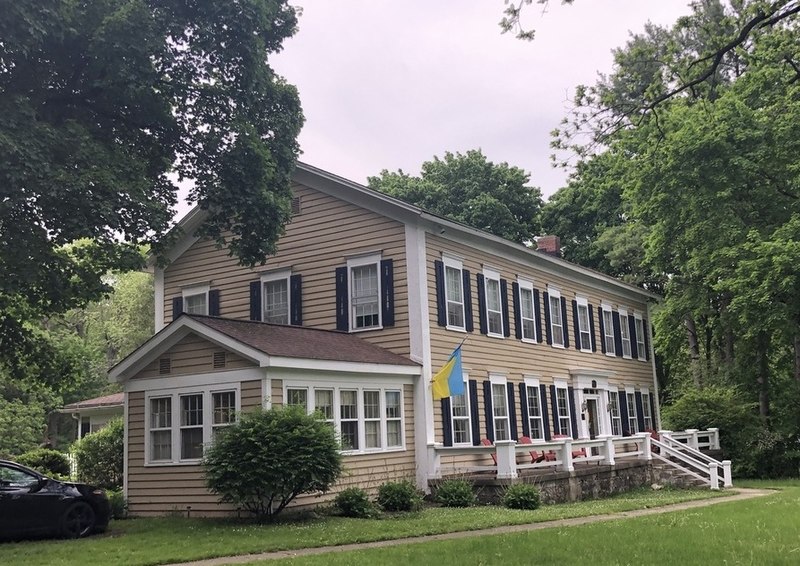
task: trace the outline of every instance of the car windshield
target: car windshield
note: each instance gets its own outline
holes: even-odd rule
[[[0,465],[0,488],[22,488],[31,487],[38,484],[39,478],[25,471]]]

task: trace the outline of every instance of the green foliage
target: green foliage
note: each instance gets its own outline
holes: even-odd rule
[[[298,152],[296,138],[303,122],[297,90],[275,74],[267,61],[296,30],[297,13],[285,0],[244,0],[240,2],[170,2],[162,0],[83,2],[24,0],[5,5],[0,26],[0,184],[0,271],[5,275],[0,282],[0,359],[15,370],[37,363],[51,376],[61,361],[36,329],[41,318],[75,309],[101,297],[111,287],[102,278],[110,271],[139,269],[143,264],[138,245],[150,244],[156,257],[163,255],[180,179],[194,180],[189,197],[209,214],[199,233],[227,245],[246,266],[261,263],[271,254],[289,216],[289,180]]]
[[[207,451],[204,458],[205,476],[209,489],[220,496],[222,501],[231,503],[248,511],[260,519],[273,519],[298,495],[303,493],[324,492],[334,484],[342,472],[342,461],[334,428],[298,407],[281,407],[268,410],[258,410],[242,415],[241,420],[224,431]]]
[[[378,490],[377,504],[386,511],[394,512],[413,511],[419,510],[422,505],[422,496],[413,483],[408,480],[403,480],[394,482],[387,482],[381,485]]]
[[[16,461],[21,464],[38,471],[43,474],[50,476],[69,476],[71,471],[69,461],[66,455],[56,450],[44,448],[39,448],[26,452],[16,457]]]
[[[541,193],[538,188],[528,186],[529,175],[522,170],[504,163],[496,164],[489,162],[480,150],[472,150],[463,154],[446,152],[443,159],[437,157],[422,164],[420,177],[411,176],[400,170],[395,173],[384,170],[378,176],[367,179],[370,187],[418,206],[429,211],[519,243],[528,244],[539,234],[540,224],[539,217],[542,204]]]
[[[78,476],[80,481],[108,489],[116,489],[121,487],[123,482],[124,426],[122,419],[114,419],[105,427],[84,437],[75,444],[73,449],[77,460]]]
[[[509,508],[515,509],[534,510],[539,508],[540,504],[540,494],[538,489],[534,486],[530,484],[520,483],[509,485],[503,495],[502,501],[503,505]]]
[[[378,511],[375,506],[371,501],[365,490],[357,487],[350,487],[338,493],[334,501],[336,507],[343,516],[357,518],[367,518],[374,517]]]
[[[109,490],[107,493],[113,518],[119,520],[128,518],[128,503],[124,496],[123,490]]]
[[[465,479],[453,478],[455,479],[446,479],[439,484],[436,489],[436,501],[446,507],[469,507],[477,504],[477,497],[472,483]]]
[[[45,426],[46,410],[41,402],[33,400],[29,402],[18,398],[9,400],[0,395],[0,456],[4,455],[9,457],[26,452],[35,448],[42,442]]]

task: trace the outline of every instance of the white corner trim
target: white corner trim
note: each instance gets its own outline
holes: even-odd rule
[[[154,270],[154,328],[156,333],[163,329],[164,325],[165,294],[164,287],[164,269],[156,266]]]

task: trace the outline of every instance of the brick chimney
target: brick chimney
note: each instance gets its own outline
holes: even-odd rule
[[[536,239],[537,251],[543,252],[556,257],[561,257],[560,242],[560,238],[555,235],[545,235]]]

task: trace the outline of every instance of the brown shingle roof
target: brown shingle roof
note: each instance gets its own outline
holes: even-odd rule
[[[261,351],[271,356],[348,362],[418,366],[415,362],[362,339],[357,336],[343,332],[316,329],[304,327],[272,324],[253,321],[236,320],[214,317],[182,314],[241,343]]]
[[[122,406],[124,401],[124,393],[116,393],[108,395],[76,402],[64,406],[64,409],[79,409],[96,408],[108,406]]]

